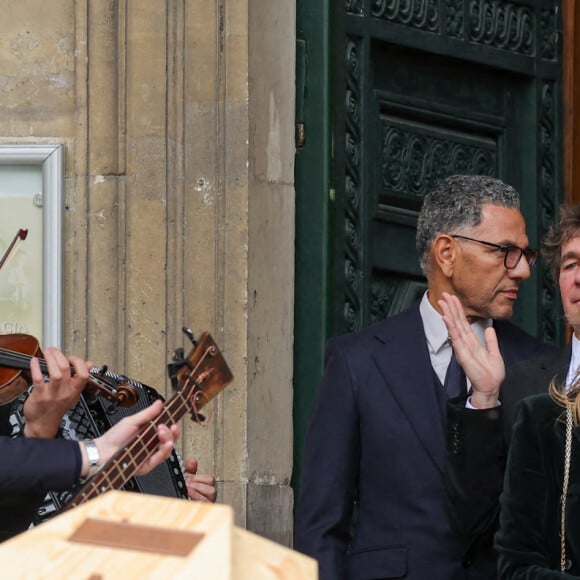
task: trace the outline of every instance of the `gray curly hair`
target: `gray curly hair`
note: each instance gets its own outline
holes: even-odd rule
[[[487,204],[497,205],[520,210],[520,198],[518,192],[511,186],[496,178],[476,175],[453,175],[437,182],[433,189],[425,196],[421,210],[419,214],[416,235],[416,246],[422,270],[425,274],[429,274],[430,264],[430,249],[433,242],[438,235],[444,233],[456,233],[481,224],[482,205]]]

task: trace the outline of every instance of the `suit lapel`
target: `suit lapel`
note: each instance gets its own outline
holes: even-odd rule
[[[441,412],[443,392],[436,379],[429,357],[422,323],[417,305],[397,317],[399,332],[390,325],[387,333],[381,333],[379,329],[375,336],[379,344],[373,355],[373,359],[387,387],[396,401],[402,414],[406,417],[421,443],[439,471],[444,472],[445,468],[446,441],[445,426],[445,412]]]

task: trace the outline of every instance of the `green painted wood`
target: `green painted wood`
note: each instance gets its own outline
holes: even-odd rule
[[[304,81],[297,84],[296,122],[304,122],[304,146],[297,150],[295,172],[296,187],[295,300],[294,383],[294,461],[293,484],[297,493],[304,439],[313,398],[322,372],[324,345],[328,337],[328,307],[332,289],[328,278],[332,255],[331,251],[332,229],[329,220],[333,213],[330,182],[331,164],[331,97],[330,76],[331,72],[330,53],[330,0],[300,0],[297,4],[297,37],[298,43],[297,78]]]
[[[502,178],[520,191],[531,245],[537,245],[547,225],[553,222],[562,198],[562,126],[561,0],[310,0],[297,0],[297,35],[299,43],[297,65],[297,120],[304,120],[305,144],[296,155],[296,278],[294,380],[294,487],[296,492],[308,416],[323,367],[323,345],[330,335],[353,331],[402,310],[422,294],[426,286],[418,265],[414,240],[417,215],[422,196],[435,179],[455,172],[486,173]],[[542,339],[560,344],[564,336],[557,293],[544,266],[539,265],[521,293],[513,321]]]
[[[336,240],[334,283],[338,295],[333,310],[335,332],[350,332],[401,310],[425,285],[414,250],[415,224],[422,197],[435,180],[453,173],[482,173],[500,177],[520,190],[531,243],[537,245],[562,198],[561,91],[560,1],[437,0],[344,0],[338,17],[335,73],[338,79],[335,94],[334,132],[336,147],[334,180],[337,194]],[[531,333],[551,342],[560,342],[563,337],[557,297],[544,267],[540,265],[521,293],[513,320]]]

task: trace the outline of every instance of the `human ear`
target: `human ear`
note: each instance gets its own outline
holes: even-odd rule
[[[431,251],[432,253],[433,262],[445,277],[451,277],[453,273],[455,262],[457,258],[457,243],[452,237],[446,234],[440,234],[434,240]]]

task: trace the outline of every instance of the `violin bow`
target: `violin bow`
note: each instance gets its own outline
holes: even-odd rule
[[[0,269],[2,267],[9,256],[16,243],[18,239],[22,240],[26,239],[28,233],[28,229],[23,229],[21,228],[14,237],[0,260]]]

